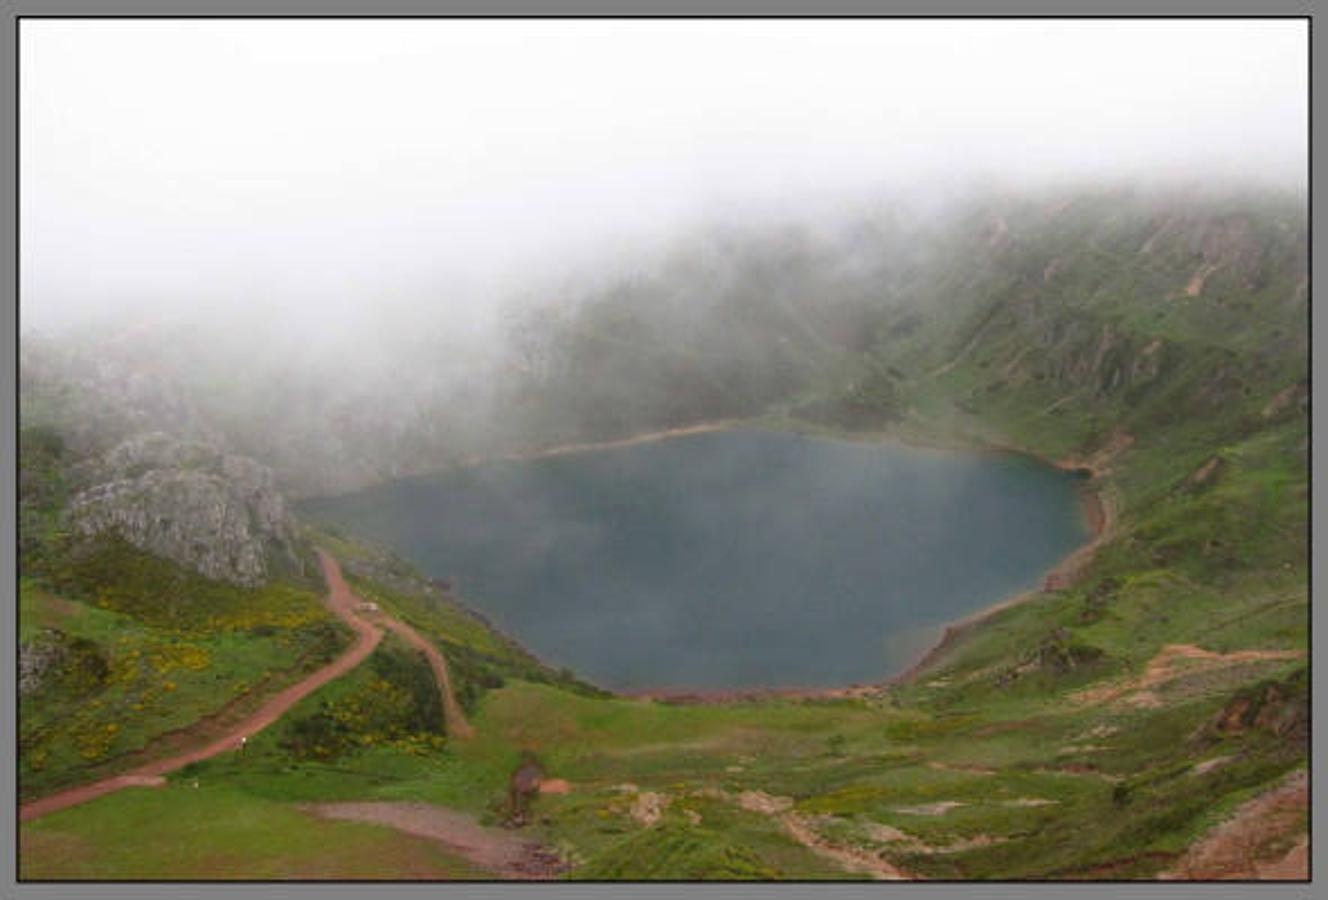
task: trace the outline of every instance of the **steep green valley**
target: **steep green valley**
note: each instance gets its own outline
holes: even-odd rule
[[[18,872],[26,879],[417,878],[1033,880],[1274,877],[1308,844],[1309,636],[1309,290],[1304,197],[1273,192],[1148,191],[1140,188],[980,198],[908,227],[884,216],[834,237],[793,227],[682,247],[651,271],[562,306],[533,304],[511,329],[519,363],[495,381],[500,419],[482,439],[456,438],[420,403],[406,429],[428,438],[381,443],[383,473],[441,469],[477,448],[493,456],[720,420],[859,440],[1015,450],[1082,471],[1102,532],[1029,595],[949,628],[941,645],[893,681],[840,689],[622,697],[541,661],[473,609],[483,605],[354,533],[296,519],[280,496],[291,483],[307,495],[364,479],[319,479],[327,460],[262,454],[280,434],[215,427],[224,394],[195,395],[186,376],[154,393],[55,353],[33,342],[20,370],[19,789],[22,803],[123,772],[224,732],[266,698],[324,666],[351,646],[351,631],[325,607],[315,546],[333,555],[368,615],[404,621],[441,652],[474,736],[449,734],[427,658],[390,632],[354,671],[319,688],[242,746],[166,774],[164,785],[131,787],[22,823]],[[493,843],[489,857],[464,854],[428,816],[434,807],[461,814]],[[523,825],[510,829],[509,777],[533,752],[547,789],[533,792]],[[1235,819],[1240,838],[1212,844],[1213,828]]]

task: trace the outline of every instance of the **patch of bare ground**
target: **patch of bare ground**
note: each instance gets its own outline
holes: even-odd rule
[[[1279,784],[1244,803],[1225,821],[1215,827],[1189,848],[1173,866],[1158,876],[1165,880],[1308,880],[1308,836],[1303,833],[1309,808],[1308,772],[1302,769],[1292,773]]]
[[[1005,806],[1019,808],[1032,808],[1058,804],[1059,801],[1045,798],[1025,797],[1004,801],[998,801]]]
[[[1135,442],[1135,437],[1123,428],[1117,427],[1100,447],[1092,453],[1085,456],[1068,456],[1055,461],[1058,467],[1070,470],[1080,469],[1089,471],[1095,479],[1109,472],[1109,465]]]
[[[1293,401],[1304,389],[1301,384],[1294,384],[1278,392],[1261,411],[1261,416],[1266,419],[1274,417],[1283,410],[1290,406]]]
[[[864,874],[875,880],[908,880],[912,877],[877,854],[859,848],[842,846],[829,841],[813,829],[815,817],[805,816],[792,810],[792,798],[775,796],[759,791],[745,791],[735,796],[725,795],[744,809],[777,819],[791,837],[817,855],[834,862],[846,871]]]
[[[941,855],[958,853],[973,849],[1008,842],[1006,837],[979,834],[942,846],[928,845],[915,836],[892,826],[872,822],[864,824],[864,832],[868,838],[879,843],[898,845],[898,849],[913,853],[932,855]]]
[[[1090,777],[1113,783],[1123,780],[1123,776],[1107,773],[1090,764],[1079,762],[1068,762],[1056,767],[1040,767],[1032,770],[1035,774],[1072,776],[1079,777]]]
[[[637,794],[630,808],[630,817],[642,825],[648,827],[657,823],[670,803],[670,798],[660,793],[648,791],[642,791]]]
[[[1060,747],[1057,751],[1057,755],[1078,754],[1101,752],[1112,748],[1106,745],[1084,744],[1080,745],[1072,744]]]
[[[934,803],[909,806],[897,806],[893,808],[894,812],[911,815],[930,816],[941,816],[953,809],[969,805],[961,801],[939,801]]]
[[[1308,878],[1309,866],[1309,836],[1304,834],[1282,858],[1269,863],[1256,863],[1257,878],[1265,880],[1304,880]]]
[[[1113,702],[1121,705],[1142,708],[1156,708],[1165,705],[1155,689],[1180,677],[1237,665],[1299,658],[1304,656],[1304,651],[1292,650],[1244,650],[1223,654],[1192,645],[1172,644],[1163,647],[1147,664],[1139,676],[1091,688],[1071,695],[1072,701],[1080,705],[1094,705]]]
[[[917,838],[895,827],[876,822],[868,822],[863,829],[869,838],[880,843],[892,843],[917,844]]]
[[[567,867],[556,853],[540,843],[521,837],[506,830],[482,826],[473,817],[459,811],[425,803],[403,802],[343,802],[300,805],[303,811],[319,817],[384,825],[405,833],[434,840],[498,878],[520,880],[552,879],[561,875]]]
[[[1195,272],[1184,289],[1184,296],[1192,297],[1200,295],[1208,279],[1218,268],[1215,263],[1205,262]]]
[[[910,876],[905,875],[902,870],[887,862],[877,854],[855,848],[835,845],[826,840],[812,830],[803,818],[791,813],[784,813],[779,817],[786,830],[793,838],[813,852],[835,862],[847,871],[863,873],[877,880],[908,880]]]
[[[916,851],[926,854],[940,855],[960,853],[979,848],[1008,842],[1009,838],[984,834],[978,834],[971,837],[961,839],[951,844],[940,846],[922,846]]]
[[[553,779],[543,779],[539,784],[538,791],[542,794],[567,794],[571,792],[571,786],[569,782],[564,779],[558,778]]]
[[[1206,760],[1195,765],[1191,771],[1191,775],[1204,775],[1226,764],[1236,757],[1232,755],[1224,755]]]

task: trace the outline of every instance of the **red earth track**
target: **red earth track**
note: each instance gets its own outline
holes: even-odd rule
[[[473,736],[473,730],[456,700],[451,687],[450,679],[445,659],[434,645],[408,625],[381,613],[375,620],[401,637],[412,646],[424,653],[433,671],[441,696],[447,734],[460,739],[467,739]]]
[[[352,670],[369,656],[382,638],[382,630],[376,625],[357,616],[354,609],[359,601],[348,587],[334,558],[320,549],[318,553],[323,573],[329,589],[326,603],[333,612],[357,633],[356,641],[343,655],[299,682],[271,696],[253,714],[219,738],[187,752],[152,762],[112,777],[56,793],[25,804],[20,809],[20,820],[25,822],[130,786],[160,785],[162,776],[192,763],[216,756],[228,750],[239,750],[244,740],[275,722],[297,703],[328,683]],[[439,686],[450,700],[450,693],[444,680]],[[435,651],[428,656],[436,671]],[[394,620],[385,619],[384,623],[396,630]],[[411,635],[423,643],[427,643],[412,631]]]

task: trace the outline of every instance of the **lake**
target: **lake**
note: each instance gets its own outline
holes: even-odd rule
[[[948,622],[1037,584],[1045,571],[1089,538],[1076,477],[1024,456],[841,441],[754,429],[696,434],[649,443],[520,461],[503,461],[386,483],[356,493],[306,501],[299,508],[309,517],[388,546],[431,576],[454,579],[463,599],[545,660],[614,690],[844,685],[881,679],[908,666]]]

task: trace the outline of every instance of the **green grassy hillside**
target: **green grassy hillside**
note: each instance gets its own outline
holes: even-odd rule
[[[25,573],[19,584],[20,641],[31,655],[49,657],[49,672],[19,703],[20,797],[38,796],[63,786],[85,782],[160,756],[240,716],[264,696],[327,662],[349,643],[348,633],[323,609],[314,584],[274,583],[255,591],[208,581],[175,565],[140,552],[113,538],[68,554],[65,567],[44,567]]]
[[[802,362],[761,378],[733,408],[771,425],[936,443],[1011,447],[1088,469],[1109,521],[1095,553],[1043,591],[954,633],[907,681],[838,695],[684,703],[617,698],[546,667],[402,562],[347,535],[308,534],[340,558],[354,589],[427,635],[446,655],[477,736],[450,740],[426,694],[423,659],[389,640],[357,671],[306,699],[244,753],[191,766],[157,794],[130,790],[23,826],[22,870],[37,877],[148,877],[160,871],[221,878],[356,871],[403,878],[422,869],[243,854],[270,837],[263,816],[278,816],[291,848],[349,848],[384,833],[366,826],[329,827],[299,805],[333,799],[440,803],[495,826],[503,819],[508,775],[528,749],[571,790],[538,797],[527,833],[557,850],[574,879],[858,878],[884,874],[957,879],[1150,878],[1176,864],[1190,845],[1242,804],[1308,764],[1308,304],[1303,203],[1291,197],[1157,198],[1103,191],[1077,198],[988,202],[937,226],[932,249],[881,280],[879,292],[802,323]],[[112,543],[76,557],[59,542],[57,451],[34,435],[24,463],[25,568],[21,589],[23,639],[57,642],[68,664],[22,707],[21,789],[36,792],[78,778],[234,697],[240,670],[250,684],[337,645],[307,582],[233,594],[183,577]],[[620,399],[670,353],[668,344],[647,362],[615,355],[615,397],[600,397],[590,430],[677,423],[677,410]],[[160,822],[213,816],[226,827],[194,830],[189,860],[176,857],[146,830],[106,827],[107,821],[148,811]],[[615,294],[591,320],[623,340],[663,327],[660,318],[633,319],[631,295]],[[1250,859],[1283,854],[1308,827],[1306,809],[1249,842]],[[812,297],[781,298],[780,306],[749,311],[772,342]],[[871,325],[861,346],[821,341],[848,320]],[[744,292],[718,305],[726,316],[761,300]],[[727,375],[709,368],[706,396],[721,397]],[[395,832],[403,860],[420,849]]]
[[[26,457],[36,472],[25,491],[26,515],[35,525],[20,556],[19,643],[36,670],[26,677],[19,704],[19,791],[24,801],[111,775],[203,743],[243,719],[267,697],[326,664],[350,646],[351,632],[323,606],[321,577],[287,575],[254,589],[208,579],[182,566],[141,551],[115,536],[78,540],[61,528],[59,487],[71,468],[42,456]],[[449,660],[459,700],[470,709],[489,688],[513,676],[559,684],[582,692],[597,693],[568,674],[550,670],[454,600],[435,602],[427,592],[427,581],[414,576],[379,585],[351,577],[361,592],[425,631],[447,636],[439,644]],[[396,706],[377,696],[376,723],[396,739],[443,740],[438,709],[422,710],[411,704],[438,697],[426,662],[411,650],[373,657],[390,675]],[[310,538],[326,544],[353,568],[358,564],[383,565],[382,553],[341,541],[332,535],[312,533],[305,538],[306,571],[313,572]],[[337,726],[337,741],[350,745],[367,725]]]

